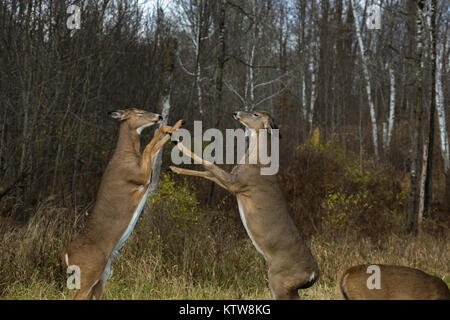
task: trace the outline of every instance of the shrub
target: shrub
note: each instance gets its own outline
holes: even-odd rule
[[[338,233],[355,232],[361,236],[380,237],[392,231],[397,231],[403,214],[406,195],[404,191],[398,189],[394,181],[394,171],[385,165],[376,167],[369,161],[360,161],[359,156],[329,141],[321,145],[313,134],[312,138],[298,148],[300,155],[287,169],[282,176],[289,204],[298,227],[306,234],[319,233],[330,236],[334,236]]]

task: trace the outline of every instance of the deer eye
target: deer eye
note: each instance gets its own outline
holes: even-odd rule
[[[253,113],[252,116],[256,118],[257,117],[258,117],[260,116],[256,113]]]

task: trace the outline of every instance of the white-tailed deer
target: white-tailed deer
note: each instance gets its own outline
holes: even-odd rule
[[[181,127],[182,121],[178,121],[173,127],[167,126],[161,126],[141,155],[140,146],[140,135],[143,129],[157,123],[162,119],[160,115],[145,111],[132,108],[110,112],[111,117],[121,122],[116,149],[103,175],[93,211],[90,215],[85,229],[68,247],[62,254],[63,263],[67,266],[78,266],[80,273],[80,287],[72,299],[85,299],[90,295],[90,299],[100,299],[110,273],[111,264],[118,256],[118,252],[132,232],[146,201],[151,175],[152,164],[158,151],[170,138],[170,134],[175,130]],[[167,133],[158,141],[161,135]]]
[[[259,142],[260,131],[265,129],[270,133],[272,129],[278,129],[269,113],[258,111],[252,112],[235,112],[233,116],[250,130],[249,148],[245,155],[245,161],[235,166],[230,174],[211,162],[202,159],[184,146],[181,141],[177,143],[178,148],[186,155],[202,164],[206,171],[196,171],[170,166],[170,170],[178,174],[198,176],[211,180],[236,195],[241,219],[246,230],[255,247],[266,259],[268,266],[268,276],[269,284],[275,299],[299,299],[298,289],[310,287],[316,280],[319,274],[318,266],[309,249],[303,240],[288,211],[288,207],[279,183],[277,175],[261,175],[261,166],[258,155],[254,154],[257,148],[265,148],[263,141],[267,142],[266,138]],[[249,157],[257,159],[256,164],[250,164]]]
[[[358,265],[350,268],[343,273],[340,282],[340,289],[345,299],[352,300],[446,300],[450,299],[450,292],[448,286],[442,280],[437,277],[429,275],[420,270],[403,266],[387,265]]]

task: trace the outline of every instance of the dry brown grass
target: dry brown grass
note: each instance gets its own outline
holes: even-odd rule
[[[105,298],[110,299],[270,299],[271,295],[267,285],[265,260],[254,250],[242,227],[238,225],[233,228],[223,226],[236,223],[231,217],[213,220],[207,219],[194,222],[187,232],[173,234],[169,244],[160,234],[149,215],[145,215],[123,249],[120,260],[114,264],[112,277],[108,283]],[[32,219],[26,224],[4,232],[11,222],[3,218],[0,253],[0,279],[1,297],[8,299],[67,299],[73,294],[65,288],[66,276],[57,258],[63,247],[75,234],[74,224],[76,215],[68,210],[55,208],[53,203],[49,202],[40,206]],[[450,243],[448,233],[441,233],[438,237],[425,233],[420,237],[391,234],[376,240],[348,231],[345,235],[317,234],[309,239],[310,247],[320,266],[322,276],[315,285],[301,292],[303,299],[341,299],[340,294],[336,286],[339,275],[349,266],[364,263],[381,263],[405,265],[421,269],[450,281]]]
[[[440,212],[436,212],[424,223],[424,232],[419,236],[403,234],[404,208],[402,201],[405,191],[400,189],[390,180],[385,178],[390,171],[384,168],[366,169],[360,174],[352,161],[346,168],[347,157],[328,156],[323,150],[312,153],[292,164],[291,171],[297,175],[283,175],[283,181],[295,221],[307,240],[321,270],[321,276],[315,285],[300,292],[303,299],[341,299],[337,284],[338,276],[349,266],[365,263],[382,263],[403,265],[418,268],[450,281],[450,231]],[[147,208],[121,253],[121,258],[115,263],[104,297],[108,299],[272,299],[268,286],[265,261],[253,247],[239,219],[235,205],[228,197],[215,208],[205,208],[198,199],[196,188],[187,180],[176,180],[164,175],[159,194],[149,199]],[[59,262],[59,253],[86,223],[85,211],[76,211],[63,207],[56,199],[48,199],[38,205],[28,214],[31,218],[24,222],[15,219],[14,211],[0,210],[0,297],[8,299],[69,299],[73,293],[66,289],[66,274]],[[4,199],[7,203],[14,203],[14,198]]]

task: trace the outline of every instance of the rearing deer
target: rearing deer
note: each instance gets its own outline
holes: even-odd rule
[[[143,129],[153,125],[161,121],[163,116],[146,111],[133,108],[110,112],[111,117],[121,122],[117,146],[113,155],[103,175],[93,211],[90,215],[85,229],[69,246],[62,254],[63,263],[67,266],[78,266],[80,273],[80,288],[75,294],[73,299],[86,299],[91,293],[91,299],[100,299],[110,273],[111,264],[118,256],[118,252],[132,232],[148,196],[152,165],[157,153],[164,144],[170,139],[170,135],[166,135],[158,141],[159,137],[165,133],[171,133],[182,126],[182,120],[178,121],[173,127],[167,126],[161,126],[141,155],[140,148],[140,135]]]
[[[196,171],[170,166],[170,170],[178,174],[199,176],[213,181],[236,195],[241,219],[244,226],[255,247],[266,259],[268,266],[268,276],[269,284],[275,299],[299,299],[298,289],[310,287],[316,280],[319,274],[318,266],[309,249],[303,240],[288,211],[288,207],[276,175],[261,175],[260,171],[262,166],[257,155],[257,164],[249,164],[248,159],[257,152],[254,146],[265,147],[263,142],[259,140],[259,130],[264,129],[270,131],[277,128],[273,120],[269,114],[261,111],[247,112],[234,112],[234,118],[239,121],[250,130],[249,148],[245,155],[245,162],[234,167],[231,173],[226,172],[214,164],[195,155],[180,142],[177,143],[178,148],[186,155],[202,164],[206,171]]]

